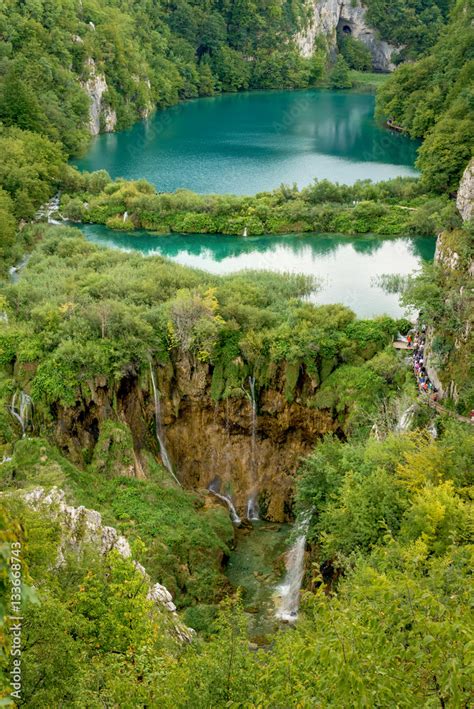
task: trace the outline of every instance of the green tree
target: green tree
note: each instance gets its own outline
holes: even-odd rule
[[[349,73],[349,67],[343,55],[339,54],[335,64],[329,75],[329,83],[332,88],[343,89],[351,88],[352,84]]]

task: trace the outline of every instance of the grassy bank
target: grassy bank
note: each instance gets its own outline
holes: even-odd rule
[[[359,91],[365,91],[376,92],[378,88],[384,85],[389,78],[391,74],[376,72],[359,71],[354,69],[350,71],[349,76],[354,90]]]

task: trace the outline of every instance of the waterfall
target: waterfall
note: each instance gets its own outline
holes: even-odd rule
[[[25,437],[27,428],[30,426],[33,406],[30,396],[23,391],[19,392],[14,392],[11,403],[9,407],[9,411],[14,418],[19,422],[22,432],[22,437]]]
[[[209,492],[221,501],[228,507],[230,516],[233,523],[237,526],[241,525],[241,520],[231,499],[228,495],[222,494],[217,491],[214,486],[213,482],[208,488]]]
[[[397,423],[395,428],[396,432],[401,433],[406,432],[410,427],[413,420],[414,415],[416,407],[413,403],[403,411],[400,416]]]
[[[251,472],[251,491],[247,503],[247,519],[251,521],[255,521],[259,520],[259,513],[257,497],[256,452],[257,411],[257,407],[255,391],[255,377],[250,375],[248,379],[250,391],[251,417],[251,458],[250,462]]]
[[[306,512],[296,524],[297,538],[287,554],[286,561],[286,574],[282,585],[279,586],[277,590],[280,598],[280,605],[276,614],[277,618],[286,622],[291,623],[296,621],[298,614],[300,591],[304,573],[304,555],[306,543],[306,537],[312,513]]]
[[[47,203],[38,211],[36,217],[40,219],[46,217],[48,224],[53,225],[61,225],[62,221],[55,219],[52,215],[57,213],[59,209],[60,203],[60,193],[58,193]]]
[[[177,478],[173,471],[172,465],[165,445],[164,434],[162,429],[161,410],[160,395],[157,387],[155,374],[150,360],[149,366],[153,392],[155,411],[155,427],[156,437],[159,444],[161,457],[163,464],[166,469],[177,483],[177,484],[181,486],[180,482]]]
[[[22,258],[19,263],[15,266],[10,267],[9,271],[9,275],[12,283],[17,283],[18,281],[21,270],[26,266],[28,262],[31,257],[31,254],[28,254]]]
[[[127,221],[128,217],[128,211],[125,211],[123,215],[123,222],[125,223]]]

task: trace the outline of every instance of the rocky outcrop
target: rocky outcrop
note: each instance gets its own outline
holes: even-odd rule
[[[210,397],[212,369],[208,364],[181,359],[172,365],[156,368],[161,404],[161,423],[168,454],[175,472],[185,488],[206,490],[212,482],[214,489],[231,495],[240,515],[244,516],[250,492],[256,483],[260,505],[267,519],[281,521],[290,519],[294,477],[301,458],[311,452],[317,440],[326,433],[339,431],[339,425],[330,411],[313,408],[308,403],[316,385],[302,370],[291,402],[284,396],[285,370],[275,373],[275,384],[259,391],[259,381],[256,382],[256,419],[253,419],[249,388],[244,381],[243,391],[216,403]],[[95,449],[105,437],[109,440],[110,419],[118,420],[129,428],[133,442],[133,459],[137,462],[134,473],[127,465],[119,466],[114,462],[117,473],[147,475],[145,450],[153,450],[158,459],[159,449],[155,435],[155,409],[151,384],[148,378],[140,380],[137,374],[129,373],[112,392],[104,381],[89,383],[76,407],[56,410],[56,441],[67,456],[81,466],[85,450],[90,459],[96,457]]]
[[[432,328],[428,328],[427,333],[425,351],[425,365],[429,376],[438,390],[439,398],[448,397],[457,402],[459,398],[459,390],[458,386],[464,375],[469,380],[472,344],[472,322],[468,309],[464,322],[464,327],[458,328],[449,357],[443,362],[433,353],[433,344],[438,333]],[[459,241],[455,236],[461,232],[455,231],[439,233],[436,244],[435,260],[448,276],[452,288],[457,289],[460,295],[467,293],[474,276],[474,262],[462,256],[465,247],[463,240]],[[474,159],[471,159],[464,172],[457,193],[456,205],[464,222],[474,218]],[[446,340],[446,332],[442,335]],[[456,307],[461,307],[459,302]]]
[[[114,550],[124,558],[131,558],[132,554],[129,542],[115,528],[103,525],[100,513],[82,506],[76,507],[67,504],[64,491],[54,487],[48,491],[39,487],[24,494],[23,499],[30,507],[51,517],[59,522],[61,530],[61,539],[56,562],[57,567],[64,566],[66,552],[79,553],[85,544],[92,545],[104,557]],[[176,612],[176,607],[168,590],[160,584],[152,584],[148,575],[143,566],[135,561],[134,564],[137,572],[141,574],[150,588],[147,597],[157,605],[159,609],[169,614],[172,622],[172,632],[182,641],[190,642],[194,632],[181,622]]]
[[[466,167],[459,185],[457,194],[456,205],[464,222],[474,218],[474,157]]]
[[[162,376],[160,386],[163,392],[163,411],[168,450],[185,486],[195,488],[208,488],[211,483],[220,485],[220,490],[230,494],[240,515],[245,516],[247,503],[255,480],[260,506],[269,520],[282,521],[290,517],[295,474],[301,458],[309,453],[322,435],[337,428],[330,412],[308,408],[299,397],[289,404],[281,391],[275,388],[268,388],[257,396],[257,413],[253,438],[252,402],[248,396],[232,397],[217,403],[210,400],[206,366],[190,366],[188,362],[180,361],[175,368],[175,377],[171,381]]]
[[[316,39],[321,36],[326,38],[330,47],[334,48],[336,44],[336,29],[338,25],[341,10],[342,0],[308,0],[308,4],[310,12],[310,18],[306,27],[296,35],[296,42],[303,57],[310,57],[315,49]]]
[[[392,58],[393,53],[401,48],[390,44],[379,38],[378,33],[368,25],[366,17],[367,8],[358,0],[308,0],[311,12],[311,17],[306,28],[296,36],[296,41],[302,55],[308,58],[313,53],[317,38],[322,36],[326,38],[331,53],[335,53],[337,42],[337,31],[346,32],[362,42],[371,52],[374,70],[385,72],[392,71],[395,67]]]
[[[86,68],[89,74],[88,78],[82,85],[90,100],[89,119],[89,128],[91,135],[98,135],[101,131],[108,132],[114,131],[117,123],[117,117],[115,112],[107,103],[104,96],[108,90],[108,86],[104,75],[98,72],[94,59],[90,58],[86,62]]]

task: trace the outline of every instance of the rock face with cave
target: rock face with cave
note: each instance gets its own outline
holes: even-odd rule
[[[392,54],[401,49],[379,38],[377,32],[368,25],[366,17],[366,7],[358,0],[316,0],[309,0],[308,5],[311,16],[307,27],[296,36],[296,41],[302,56],[309,57],[314,51],[317,38],[321,36],[326,37],[331,53],[335,54],[337,45],[337,32],[348,34],[362,42],[371,52],[374,71],[386,72],[393,71],[395,66],[392,60]]]

